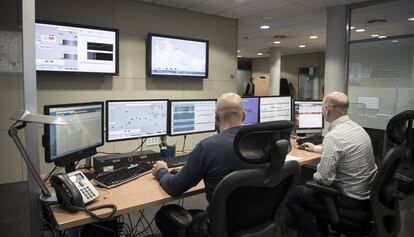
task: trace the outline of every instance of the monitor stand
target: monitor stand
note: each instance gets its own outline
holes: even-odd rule
[[[75,162],[68,164],[64,166],[65,170],[65,174],[66,173],[74,172],[76,169]]]

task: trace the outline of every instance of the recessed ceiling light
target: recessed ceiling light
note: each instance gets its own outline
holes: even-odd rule
[[[355,32],[365,32],[366,30],[362,28],[358,29],[356,29]]]
[[[282,42],[278,41],[275,41],[272,43],[276,44],[280,44]]]
[[[241,50],[237,50],[237,53],[241,52],[239,51]]]
[[[350,29],[353,30],[356,28],[353,26],[351,26]]]
[[[271,27],[267,25],[262,25],[261,24],[260,29],[268,29]]]
[[[381,36],[378,34],[373,34],[370,36],[375,38]]]
[[[380,39],[388,38],[387,37],[387,36],[382,35],[382,36],[377,37]]]
[[[395,43],[400,42],[397,40],[393,40],[390,42]]]
[[[238,58],[241,58],[243,56],[241,55],[237,55]]]
[[[408,18],[409,21],[414,21],[414,17],[410,17],[412,18]]]
[[[304,48],[307,46],[305,45],[300,45],[297,47]]]
[[[262,56],[264,54],[262,53],[257,53],[258,56]]]
[[[311,39],[317,39],[319,37],[315,35],[313,35],[308,37]]]

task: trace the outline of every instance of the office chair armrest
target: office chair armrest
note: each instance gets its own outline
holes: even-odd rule
[[[333,197],[338,195],[340,194],[338,190],[335,187],[322,185],[312,180],[313,181],[308,181],[305,183],[306,187],[322,192],[324,197],[323,197],[327,212],[331,223],[336,224],[338,224],[340,221],[339,217]]]
[[[323,192],[323,193],[328,194],[334,196],[336,196],[340,194],[338,190],[335,187],[331,186],[327,186],[320,184],[313,180],[309,181],[308,181],[305,183],[306,187]]]
[[[180,228],[186,229],[185,228],[189,227],[193,220],[191,214],[185,209],[181,206],[173,204],[162,207],[163,211],[163,212],[167,218]]]

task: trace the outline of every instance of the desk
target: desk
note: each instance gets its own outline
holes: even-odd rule
[[[101,194],[98,200],[89,205],[91,207],[106,204],[113,204],[117,205],[117,211],[115,216],[119,216],[127,213],[136,211],[158,205],[167,202],[197,194],[204,192],[204,184],[202,181],[197,185],[178,197],[172,197],[167,194],[153,177],[152,174],[148,174],[135,180],[111,189],[108,191],[99,187],[98,190]],[[96,221],[83,212],[69,213],[63,209],[58,205],[50,207],[55,218],[57,229],[62,230],[90,223]],[[300,165],[304,165],[320,158],[320,154],[297,149],[295,146],[296,142],[292,142],[292,151],[288,154],[294,156],[304,158],[299,161]],[[98,210],[97,213],[101,214],[109,212],[109,208],[108,210]]]

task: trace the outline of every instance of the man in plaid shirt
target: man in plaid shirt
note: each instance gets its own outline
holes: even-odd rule
[[[341,194],[336,200],[336,205],[346,207],[352,209],[358,209],[369,208],[369,197],[371,185],[374,180],[377,169],[375,162],[371,141],[364,129],[350,119],[347,115],[349,104],[348,97],[344,94],[340,92],[332,92],[325,97],[323,101],[323,114],[326,121],[330,123],[327,133],[323,141],[322,145],[315,145],[311,143],[305,143],[305,149],[309,151],[321,153],[321,160],[313,177],[318,183],[329,186],[333,185],[339,190]],[[297,186],[287,206],[297,225],[305,237],[310,236],[317,237],[327,233],[327,226],[320,223],[316,225],[311,214],[307,210],[307,206],[318,203],[323,204],[323,200],[319,192],[304,186]]]

